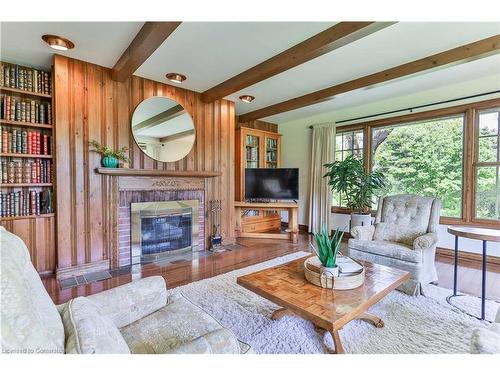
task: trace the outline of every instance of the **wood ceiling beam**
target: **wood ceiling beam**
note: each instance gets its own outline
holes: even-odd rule
[[[395,23],[396,22],[341,22],[294,46],[243,72],[202,93],[201,97],[204,102],[210,103],[259,82],[332,51],[378,31]]]
[[[182,115],[187,112],[181,105],[177,105],[173,107],[152,117],[137,124],[133,126],[133,132],[140,132],[151,128],[161,124]]]
[[[417,60],[382,71],[333,86],[308,94],[265,107],[254,111],[239,115],[239,122],[246,122],[255,120],[315,104],[331,99],[336,95],[362,88],[384,83],[398,78],[412,76],[416,74],[443,68],[468,62],[496,54],[500,52],[500,34],[443,52]]]
[[[194,135],[195,133],[194,129],[190,129],[192,130],[188,130],[170,135],[160,138],[159,142],[161,143],[168,142],[176,140],[187,137],[187,136]]]
[[[123,82],[133,74],[173,32],[182,22],[145,22],[145,23],[112,69],[112,79],[116,81]]]

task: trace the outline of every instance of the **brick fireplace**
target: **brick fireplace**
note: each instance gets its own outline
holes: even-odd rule
[[[184,190],[178,190],[120,191],[119,216],[118,257],[118,266],[123,266],[140,263],[142,261],[154,260],[170,252],[181,251],[188,246],[190,251],[199,251],[204,249],[204,190]],[[180,216],[186,217],[189,212],[190,229],[189,245],[181,247],[172,246],[164,251],[152,251],[149,255],[141,253],[140,223],[144,222],[145,218],[140,219],[140,211],[145,212],[155,212],[159,218],[166,218]],[[136,235],[134,239],[134,222]],[[136,212],[134,221],[134,208]],[[167,244],[171,241],[163,241]],[[179,209],[183,206],[185,210]]]
[[[178,206],[191,207],[191,210],[177,211],[181,214],[191,212],[190,219],[194,230],[191,242],[188,246],[181,247],[175,250],[199,251],[205,249],[205,178],[189,177],[152,177],[114,176],[111,180],[110,193],[109,230],[112,235],[112,239],[109,250],[110,258],[110,267],[115,268],[138,263],[137,250],[133,259],[132,250],[132,239],[131,234],[133,218],[131,214],[131,205],[142,204],[155,208],[157,204],[166,203],[166,207]],[[156,225],[167,225],[164,221],[180,219],[165,219],[165,217],[176,212],[167,210],[162,214],[158,215],[161,221]],[[152,225],[146,219],[146,225]],[[181,245],[174,243],[173,247]],[[146,213],[150,212],[146,208]],[[151,260],[155,259],[154,255]]]
[[[130,235],[131,241],[130,245],[131,263],[135,264],[149,262],[174,254],[199,251],[198,232],[199,217],[198,200],[170,200],[157,202],[134,202],[130,204]]]

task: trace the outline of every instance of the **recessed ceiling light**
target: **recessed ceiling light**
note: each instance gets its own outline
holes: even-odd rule
[[[248,95],[243,95],[239,97],[240,100],[245,103],[251,103],[255,98],[254,96]]]
[[[47,34],[48,35],[43,35],[42,38],[50,47],[57,50],[61,50],[63,51],[74,48],[74,43],[69,40],[55,35],[51,35]]]
[[[167,73],[166,76],[167,79],[172,82],[180,84],[181,83],[185,80],[186,80],[186,76],[178,73]]]

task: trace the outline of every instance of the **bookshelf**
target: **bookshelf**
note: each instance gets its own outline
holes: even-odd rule
[[[236,132],[236,166],[235,201],[244,201],[245,194],[244,189],[245,182],[244,180],[246,168],[279,168],[281,161],[280,157],[281,151],[281,135],[273,132],[244,127],[240,127]],[[247,233],[255,233],[279,231],[281,226],[281,217],[277,211],[271,210],[246,209],[242,211],[241,223],[242,229]]]
[[[55,173],[52,153],[53,147],[53,131],[52,72],[13,64],[0,60],[0,225],[22,238],[27,245],[36,268],[41,273],[53,272],[55,268],[55,237],[54,186],[53,177]]]
[[[2,183],[1,186],[2,187],[6,188],[7,187],[51,187],[54,185],[51,183]]]
[[[42,93],[30,91],[29,90],[19,89],[8,87],[1,85],[0,87],[0,91],[15,94],[25,95],[27,96],[43,98],[47,99],[51,99],[52,96],[49,94]]]
[[[10,120],[0,119],[0,124],[3,125],[7,125],[21,127],[36,128],[49,129],[53,129],[52,125],[46,124],[39,124],[22,121],[16,121]]]
[[[49,214],[32,215],[18,216],[6,217],[2,217],[0,220],[3,221],[23,220],[27,219],[42,218],[52,218],[56,215],[53,213],[47,213]]]
[[[52,159],[52,155],[34,154],[11,153],[10,153],[0,153],[0,157],[6,157],[23,158],[46,159]]]

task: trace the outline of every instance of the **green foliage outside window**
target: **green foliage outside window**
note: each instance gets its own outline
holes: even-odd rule
[[[382,190],[381,195],[389,195],[405,193],[439,197],[442,202],[442,216],[461,217],[462,198],[463,117],[458,118],[438,119],[421,123],[399,126],[387,129],[376,129],[373,133],[374,139],[381,138],[378,142],[372,142],[374,147],[373,160],[373,170],[380,170],[386,176],[386,187]]]

